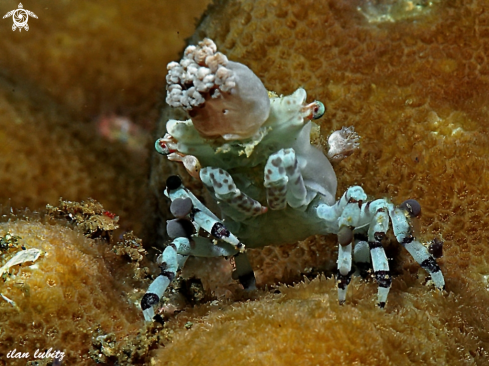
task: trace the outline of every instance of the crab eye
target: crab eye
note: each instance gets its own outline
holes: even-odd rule
[[[164,139],[157,139],[155,143],[155,148],[157,152],[163,155],[167,155],[170,154],[170,151],[167,145],[163,140]]]
[[[324,114],[326,110],[326,109],[323,103],[319,101],[315,101],[316,106],[313,109],[313,114],[312,118],[314,119],[318,119],[322,117]]]

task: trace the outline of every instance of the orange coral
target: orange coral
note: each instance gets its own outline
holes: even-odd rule
[[[62,363],[82,365],[93,363],[87,354],[92,341],[92,333],[98,329],[106,333],[114,332],[118,340],[131,334],[136,334],[143,324],[140,312],[123,293],[134,290],[128,284],[124,285],[114,278],[103,259],[105,249],[103,244],[87,238],[82,234],[65,227],[19,220],[14,222],[0,224],[0,238],[8,234],[20,237],[17,248],[12,248],[0,257],[4,263],[14,251],[21,251],[20,244],[28,250],[32,248],[40,249],[43,253],[34,263],[29,262],[11,268],[5,282],[0,283],[0,292],[15,305],[0,298],[0,360],[13,364],[15,360],[6,358],[7,352],[14,350],[30,353],[31,357],[22,362],[34,361],[34,352],[38,349],[42,350],[52,348],[66,353]]]
[[[420,364],[427,365],[485,365],[489,356],[486,330],[489,326],[489,311],[486,306],[489,296],[485,289],[476,289],[467,282],[449,282],[452,293],[443,295],[439,292],[429,292],[421,285],[415,276],[406,275],[394,281],[388,308],[384,311],[374,306],[375,287],[368,283],[362,283],[356,278],[350,286],[354,295],[353,301],[343,306],[338,305],[334,281],[322,278],[290,288],[279,286],[280,295],[263,294],[259,301],[236,304],[212,311],[209,315],[192,320],[194,324],[191,330],[181,330],[176,333],[173,343],[157,352],[152,364],[163,365],[325,365],[398,365]]]

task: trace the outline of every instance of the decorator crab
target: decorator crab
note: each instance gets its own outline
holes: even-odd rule
[[[246,289],[255,288],[255,276],[245,252],[245,246],[253,248],[276,244],[292,243],[315,234],[337,234],[339,246],[337,282],[339,302],[344,303],[352,272],[352,260],[359,266],[371,265],[378,284],[378,305],[384,308],[392,281],[386,255],[381,242],[391,224],[396,239],[429,274],[437,288],[444,288],[444,277],[438,265],[425,246],[414,238],[410,218],[420,213],[420,204],[410,199],[397,207],[384,199],[370,201],[360,186],[351,187],[336,201],[337,179],[330,160],[340,160],[351,154],[358,146],[358,136],[351,127],[332,133],[328,140],[329,150],[327,156],[311,144],[312,119],[321,118],[325,109],[321,102],[306,103],[306,92],[301,87],[291,95],[283,97],[268,93],[259,78],[245,65],[227,60],[226,56],[218,52],[212,40],[206,39],[197,46],[188,46],[181,61],[168,63],[167,88],[167,103],[173,107],[184,107],[191,119],[184,121],[168,120],[166,135],[155,142],[156,150],[172,161],[181,162],[192,176],[201,180],[215,199],[221,210],[221,218],[214,214],[185,187],[177,176],[168,177],[165,195],[172,201],[170,210],[176,218],[167,222],[167,233],[173,240],[159,258],[162,272],[150,286],[141,303],[145,319],[150,322],[154,315],[153,305],[157,304],[178,270],[189,256],[234,256],[236,265],[235,275]]]

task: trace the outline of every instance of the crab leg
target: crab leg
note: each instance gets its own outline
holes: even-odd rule
[[[179,237],[174,239],[164,250],[158,258],[157,262],[159,262],[161,272],[157,278],[151,283],[146,293],[141,300],[141,306],[145,321],[152,321],[155,314],[153,306],[158,304],[166,289],[176,276],[177,270],[183,267],[189,255],[201,257],[213,257],[237,255],[236,250],[231,246],[226,244],[222,245],[216,245],[212,243],[211,239],[202,237],[198,237],[192,238],[194,242],[192,244],[188,238],[184,237]]]
[[[193,206],[192,211],[193,223],[218,239],[222,240],[227,243],[232,245],[237,250],[241,252],[245,252],[245,245],[241,243],[237,237],[228,230],[220,220],[187,189],[183,186],[179,177],[175,176],[172,176],[167,179],[167,187],[164,194],[173,201],[178,198],[189,198],[192,202]]]
[[[175,278],[179,265],[178,251],[187,252],[190,248],[190,244],[188,238],[175,238],[169,246],[167,246],[159,258],[161,271],[160,275],[151,283],[146,293],[141,300],[141,306],[145,320],[146,321],[152,321],[154,316],[154,311],[153,306],[159,303],[161,297],[171,282]],[[180,259],[182,266],[185,260],[181,255]]]
[[[378,284],[378,306],[383,308],[385,305],[392,281],[390,274],[387,258],[383,247],[381,241],[385,235],[389,227],[389,218],[387,208],[388,204],[383,200],[378,200],[371,202],[372,209],[375,213],[371,221],[368,232],[368,240],[374,273],[376,279]]]
[[[357,235],[355,235],[355,239],[354,252],[353,256],[355,265],[357,269],[357,275],[359,275],[364,279],[367,275],[367,270],[371,267],[370,252],[369,246],[367,241],[363,239],[363,234],[361,238],[357,238]]]
[[[338,264],[337,282],[338,284],[338,299],[340,304],[344,303],[346,299],[347,286],[348,286],[351,280],[352,270],[351,272],[352,264],[352,249],[353,233],[351,229],[347,227],[342,227],[338,234],[339,249],[337,265]]]
[[[378,305],[384,308],[392,281],[389,271],[388,261],[383,247],[381,241],[389,227],[389,221],[388,208],[394,207],[384,200],[379,200],[363,203],[364,197],[361,190],[356,190],[346,193],[339,202],[339,206],[343,206],[341,215],[338,219],[339,230],[338,231],[338,240],[340,244],[339,257],[346,257],[351,261],[351,247],[348,247],[353,239],[353,231],[348,228],[356,229],[364,227],[368,225],[368,246],[370,250],[374,272],[378,285]],[[351,263],[341,271],[339,262],[338,284],[339,300],[340,304],[345,301],[346,289],[350,279],[351,273]]]
[[[263,206],[257,201],[242,192],[237,188],[231,175],[223,169],[219,168],[205,167],[200,172],[200,177],[202,181],[218,200],[226,203],[234,209],[247,217],[257,216],[266,212],[267,208]]]
[[[264,184],[266,188],[267,200],[269,207],[274,210],[284,209],[287,203],[294,208],[300,207],[308,203],[307,198],[307,191],[298,164],[295,152],[292,148],[288,148],[280,150],[269,157],[265,167],[265,180]]]
[[[154,316],[153,306],[159,303],[160,299],[175,276],[178,269],[182,268],[189,255],[204,257],[212,257],[238,255],[238,248],[245,248],[241,243],[235,244],[232,234],[225,235],[227,230],[209,210],[190,192],[185,190],[178,177],[174,176],[167,179],[167,189],[165,193],[173,201],[169,209],[176,218],[167,222],[167,233],[173,240],[158,258],[161,271],[160,275],[151,283],[146,293],[141,300],[141,306],[145,321],[151,321]],[[194,236],[194,229],[198,230],[201,228],[208,231],[216,237],[230,239],[231,243],[227,242],[215,244],[210,238]]]
[[[411,227],[406,216],[406,211],[400,208],[393,208],[390,212],[394,234],[400,244],[402,244],[411,255],[420,265],[423,268],[429,273],[436,287],[440,289],[444,289],[445,285],[444,277],[435,259],[428,251],[426,247],[414,238],[411,232]]]

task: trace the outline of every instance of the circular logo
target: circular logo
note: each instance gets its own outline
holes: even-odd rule
[[[19,28],[22,28],[27,25],[28,19],[28,14],[26,10],[22,9],[18,9],[14,11],[13,15],[12,19],[13,18],[14,25]]]

